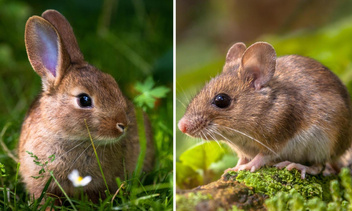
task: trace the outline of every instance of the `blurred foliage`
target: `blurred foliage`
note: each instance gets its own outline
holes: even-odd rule
[[[227,167],[233,165],[233,166],[237,163],[237,159],[235,155],[231,151],[227,145],[223,143],[211,142],[205,142],[194,146],[190,148],[180,155],[179,159],[176,163],[176,183],[178,188],[185,189],[190,189],[202,185],[207,184],[211,181],[213,181],[218,178],[224,171]]]
[[[137,91],[141,93],[141,94],[136,97],[135,96],[134,102],[135,102],[137,106],[141,107],[145,112],[148,108],[153,109],[156,105],[157,100],[161,100],[160,99],[165,97],[168,92],[170,91],[167,87],[163,86],[154,87],[155,83],[152,77],[148,77],[144,82],[145,83],[138,82],[136,83],[135,88]]]
[[[172,1],[162,1],[164,2],[138,0],[128,1],[109,0],[103,1],[86,1],[80,0],[72,1],[66,0],[58,2],[40,0],[34,1],[0,0],[0,7],[0,103],[0,122],[21,120],[34,97],[39,93],[41,84],[40,79],[32,69],[28,61],[24,44],[24,31],[26,20],[33,15],[39,15],[47,9],[55,9],[61,12],[69,21],[73,28],[80,47],[87,61],[113,76],[124,93],[132,99],[137,93],[133,86],[138,81],[142,81],[148,76],[153,76],[157,85],[163,84],[172,87],[172,17]]]
[[[123,93],[132,100],[145,90],[136,90],[135,83],[144,81],[148,77],[154,80],[155,87],[164,87],[172,91],[173,71],[173,30],[172,23],[173,1],[155,1],[135,0],[129,1],[111,0],[97,1],[75,0],[52,1],[40,0],[0,0],[0,130],[3,129],[1,140],[8,149],[0,147],[0,161],[4,166],[8,177],[2,179],[4,190],[4,194],[0,193],[1,197],[6,194],[13,193],[10,200],[25,202],[29,200],[22,185],[17,185],[16,172],[16,150],[22,122],[26,112],[36,95],[40,94],[41,84],[40,78],[33,70],[28,60],[24,43],[24,34],[25,24],[28,18],[33,15],[40,15],[47,9],[56,9],[65,16],[72,26],[81,50],[87,61],[101,70],[112,75],[116,80]],[[116,197],[120,207],[143,207],[143,204],[154,209],[163,209],[172,207],[172,155],[173,147],[172,142],[173,110],[172,93],[168,92],[163,99],[159,97],[153,107],[147,111],[152,124],[157,156],[155,169],[135,187],[136,193],[130,195],[126,194]],[[101,203],[105,206],[110,206],[111,198]],[[100,205],[81,205],[97,209]],[[142,181],[153,185],[141,186]],[[130,188],[126,188],[125,193],[131,193]],[[5,203],[3,208],[13,205]],[[25,207],[29,210],[28,204],[21,204]],[[135,204],[125,205],[130,201]],[[150,191],[157,195],[150,195]]]

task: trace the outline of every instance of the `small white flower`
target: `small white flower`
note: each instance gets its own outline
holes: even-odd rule
[[[80,176],[78,170],[74,169],[68,176],[68,179],[73,183],[74,187],[79,187],[86,186],[90,181],[91,183],[92,178],[91,176],[87,176],[83,178],[83,177]]]

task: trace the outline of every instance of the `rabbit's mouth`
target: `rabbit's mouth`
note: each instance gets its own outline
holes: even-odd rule
[[[101,145],[107,145],[116,143],[123,139],[126,135],[126,132],[124,132],[118,136],[114,135],[116,136],[100,136],[93,138],[93,140],[94,144]]]

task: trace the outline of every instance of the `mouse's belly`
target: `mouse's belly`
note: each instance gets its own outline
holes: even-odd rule
[[[326,133],[317,126],[314,125],[308,129],[297,134],[291,139],[287,143],[284,147],[279,154],[277,161],[288,161],[300,163],[305,164],[309,164],[324,163],[330,160],[331,158],[332,147],[331,143],[332,143]]]
[[[331,160],[332,145],[330,144],[332,143],[326,133],[317,126],[313,126],[306,130],[305,130],[297,134],[292,138],[288,140],[281,150],[276,149],[269,150],[269,154],[272,150],[272,162],[274,163],[284,161],[289,161],[304,164],[309,164],[324,163]],[[254,140],[248,138],[242,137],[235,137],[231,139],[231,143],[227,142],[232,149],[236,152],[239,157],[245,157],[249,159],[253,159],[257,154],[261,152]]]

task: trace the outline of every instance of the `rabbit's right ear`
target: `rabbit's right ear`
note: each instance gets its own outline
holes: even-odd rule
[[[55,87],[60,81],[63,76],[65,71],[70,64],[70,60],[67,53],[62,44],[61,39],[57,31],[48,21],[41,17],[37,16],[32,16],[34,17],[29,18],[26,24],[25,33],[25,43],[28,56],[30,62],[33,68],[38,74],[42,78],[43,86],[44,90],[48,90]]]
[[[76,39],[72,28],[70,24],[67,20],[62,14],[55,10],[45,10],[47,11],[43,12],[42,17],[48,21],[55,27],[59,34],[62,39],[62,42],[64,47],[67,51],[68,54],[70,58],[71,63],[80,63],[84,61],[84,58],[82,53],[81,52]]]

